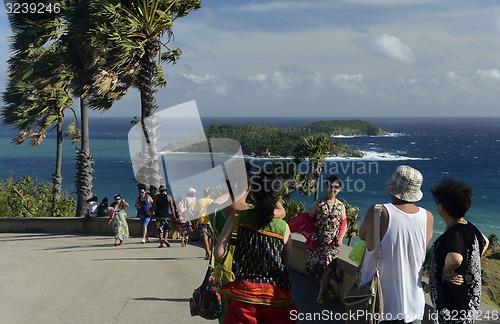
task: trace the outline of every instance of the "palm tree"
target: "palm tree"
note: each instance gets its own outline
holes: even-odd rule
[[[141,124],[144,134],[145,142],[143,146],[140,165],[142,173],[138,175],[137,180],[150,185],[150,191],[154,194],[159,184],[160,174],[157,153],[156,120],[154,116],[157,109],[156,100],[157,87],[167,85],[161,67],[160,62],[174,63],[180,58],[181,50],[176,48],[169,48],[162,41],[162,36],[167,35],[166,44],[173,38],[172,26],[176,19],[187,15],[192,11],[201,7],[201,0],[104,0],[94,1],[90,4],[92,20],[97,23],[89,31],[96,36],[89,38],[90,46],[93,50],[89,58],[90,63],[87,67],[93,71],[94,78],[101,79],[103,84],[111,84],[121,90],[131,87],[135,87],[140,91],[141,103]],[[167,49],[163,54],[162,48]],[[115,80],[110,82],[105,80]]]
[[[65,65],[61,64],[61,52],[57,42],[52,41],[57,37],[57,30],[60,26],[57,20],[43,16],[39,16],[27,14],[16,14],[9,18],[15,32],[11,46],[14,53],[9,60],[9,79],[7,88],[2,97],[5,105],[1,113],[3,123],[15,126],[19,132],[14,142],[21,145],[28,137],[32,137],[31,146],[38,146],[46,136],[46,133],[55,128],[57,132],[56,147],[56,164],[53,176],[53,202],[58,201],[61,196],[62,177],[61,173],[62,155],[62,126],[64,115],[64,110],[73,107],[73,103],[69,94],[70,76]]]
[[[322,174],[326,157],[331,151],[331,141],[329,135],[322,133],[304,136],[301,140],[294,148],[294,163],[301,164],[307,161],[307,172],[297,172],[295,177],[296,189],[302,193],[308,195],[314,192],[316,201],[318,198],[321,172]]]

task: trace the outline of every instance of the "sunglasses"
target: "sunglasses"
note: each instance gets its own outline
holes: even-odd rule
[[[329,188],[331,190],[336,189],[334,190],[339,190],[342,188],[338,185],[330,185]]]

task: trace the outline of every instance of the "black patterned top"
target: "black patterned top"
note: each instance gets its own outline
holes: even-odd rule
[[[293,303],[288,268],[284,260],[284,236],[286,229],[286,221],[279,219],[274,219],[268,224],[262,228],[257,227],[259,216],[255,210],[239,211],[239,223],[238,236],[236,240],[232,268],[237,280],[223,285],[218,291],[228,298],[236,299],[247,303],[277,306],[286,306]]]
[[[275,284],[284,289],[290,289],[290,282],[288,278],[288,270],[283,259],[284,247],[284,237],[286,226],[286,222],[280,219],[274,219],[262,229],[258,229],[256,226],[258,215],[252,210],[244,212],[240,212],[240,221],[237,241],[234,258],[236,265],[235,274],[238,279],[243,279],[250,282]]]
[[[472,223],[468,222],[467,224],[456,224],[447,229],[434,243],[431,248],[431,260],[429,272],[429,277],[431,289],[430,296],[439,317],[439,323],[474,323],[474,315],[479,309],[481,301],[481,291],[482,287],[481,278],[481,252],[485,244],[483,237],[480,232]],[[446,256],[451,252],[460,253],[463,257],[462,263],[455,271],[455,273],[462,275],[465,282],[461,285],[453,285],[441,279]]]

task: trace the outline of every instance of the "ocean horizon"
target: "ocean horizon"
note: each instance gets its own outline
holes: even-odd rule
[[[207,117],[201,119],[204,129],[213,124],[237,124],[252,123],[283,127],[295,127],[322,120],[355,119],[370,121],[390,133],[390,136],[358,136],[338,137],[342,142],[364,152],[364,158],[343,158],[331,157],[326,160],[326,171],[337,174],[345,183],[345,189],[338,196],[360,208],[360,221],[368,207],[375,203],[383,203],[390,200],[382,186],[399,164],[408,164],[420,170],[425,178],[422,188],[424,196],[419,205],[431,211],[435,215],[434,238],[446,228],[438,214],[429,190],[443,178],[448,177],[471,184],[473,191],[472,206],[466,217],[487,236],[493,233],[500,236],[500,226],[498,222],[500,199],[498,192],[500,180],[500,170],[497,165],[500,158],[500,118],[422,118],[405,118],[401,117],[387,118],[375,117],[339,118],[301,117],[277,118],[234,118]],[[94,193],[101,199],[119,193],[128,201],[134,201],[138,193],[130,160],[128,141],[128,131],[132,126],[128,117],[91,117],[89,121],[90,131],[90,146],[94,159]],[[30,147],[28,142],[16,146],[11,143],[17,132],[10,126],[1,125],[0,130],[0,147],[3,152],[0,157],[0,178],[32,176],[41,181],[50,180],[55,167],[55,143],[54,134],[49,134],[39,147]],[[80,146],[71,144],[70,139],[65,139],[63,153],[63,188],[69,195],[75,195],[74,182],[76,149]],[[306,204],[306,211],[313,202],[313,196],[293,195]],[[201,194],[204,184],[202,178],[199,183],[191,183]],[[188,175],[191,170],[184,170]],[[136,213],[129,212],[129,217]]]

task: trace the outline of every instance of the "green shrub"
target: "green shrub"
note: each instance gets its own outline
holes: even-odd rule
[[[38,183],[37,179],[28,176],[16,179],[10,178],[3,180],[0,179],[0,217],[74,217],[76,208],[76,200],[70,197],[66,194],[63,194],[61,200],[53,202],[52,195],[52,184],[49,182]]]

